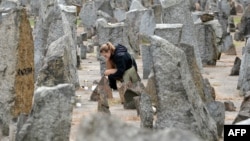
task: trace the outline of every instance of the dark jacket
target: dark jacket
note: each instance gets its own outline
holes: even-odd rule
[[[128,52],[126,47],[120,44],[119,44],[115,46],[116,48],[114,54],[112,55],[111,56],[112,61],[114,62],[116,66],[117,72],[108,76],[109,78],[117,80],[121,80],[125,71],[132,67],[132,63],[135,68],[137,72],[137,65],[135,61]]]

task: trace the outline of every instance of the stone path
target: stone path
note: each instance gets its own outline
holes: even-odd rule
[[[204,67],[203,76],[204,78],[208,78],[211,85],[215,88],[216,96],[216,100],[224,102],[224,101],[229,100],[233,102],[237,108],[234,112],[226,112],[225,124],[231,124],[237,114],[239,110],[240,105],[242,101],[242,97],[239,96],[239,92],[236,88],[238,79],[238,76],[229,76],[232,67],[234,63],[235,55],[230,55],[222,54],[221,59],[217,61],[217,65],[213,67]],[[72,123],[72,127],[71,132],[70,141],[75,141],[75,136],[79,122],[91,114],[92,114],[97,112],[97,102],[90,101],[90,96],[92,92],[91,90],[86,90],[82,88],[76,91],[76,95],[80,95],[82,103],[81,107],[75,107],[73,112]],[[99,62],[96,58],[94,53],[90,53],[92,54],[87,54],[87,59],[82,60],[81,65],[82,66],[81,70],[78,70],[79,75],[80,85],[84,85],[90,87],[93,81],[101,79],[100,72],[100,67]],[[139,128],[140,126],[140,119],[137,115],[136,110],[125,110],[121,104],[120,105],[120,100],[118,92],[113,92],[113,97],[115,98],[109,100],[110,111],[113,116],[117,116],[120,119]],[[244,44],[243,42],[237,43],[240,47],[236,47],[237,52],[237,56],[241,58],[241,51]],[[139,76],[140,75],[142,79],[142,61],[140,58],[135,61],[138,63]],[[145,87],[147,80],[143,80]]]

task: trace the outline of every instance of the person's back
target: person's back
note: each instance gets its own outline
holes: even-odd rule
[[[120,44],[119,44],[117,45],[116,45],[114,53],[111,57],[110,59],[115,63],[117,70],[118,71],[114,74],[112,74],[112,77],[119,79],[121,79],[126,70],[127,70],[133,66],[134,66],[136,71],[137,71],[137,65],[135,61],[132,57],[128,52],[126,47]]]

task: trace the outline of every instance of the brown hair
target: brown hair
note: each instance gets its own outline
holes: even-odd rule
[[[110,42],[108,42],[106,43],[101,45],[100,49],[100,53],[102,53],[104,50],[104,52],[108,52],[110,49],[111,55],[113,55],[115,50],[115,46]],[[112,69],[116,68],[116,66],[114,62],[110,59],[106,61],[106,69]]]
[[[106,52],[110,50],[112,55],[113,53],[114,55],[115,47],[111,42],[107,42],[107,43],[102,44],[100,48],[100,52],[101,54],[104,50]]]

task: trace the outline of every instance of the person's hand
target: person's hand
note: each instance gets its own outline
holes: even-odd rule
[[[109,70],[105,70],[104,75],[107,76],[111,74],[113,74],[118,70],[116,69],[107,69]]]

